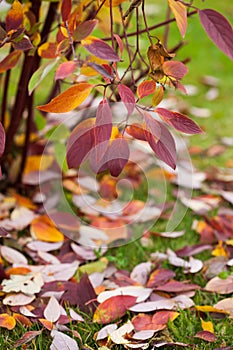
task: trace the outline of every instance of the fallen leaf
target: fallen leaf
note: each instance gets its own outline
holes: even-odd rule
[[[29,304],[35,299],[35,295],[28,295],[21,293],[13,293],[8,295],[3,299],[3,303],[4,305],[17,306],[27,305]]]
[[[10,263],[15,264],[27,264],[28,262],[26,258],[23,254],[12,248],[7,246],[0,246],[0,252],[3,258]]]
[[[233,298],[226,298],[222,300],[221,300],[214,305],[215,308],[222,310],[229,314],[232,319],[233,315]]]
[[[215,342],[217,341],[217,337],[211,332],[207,331],[203,330],[205,331],[201,331],[197,333],[194,337],[197,338],[210,342]]]
[[[44,313],[44,317],[49,321],[54,323],[55,322],[59,319],[61,313],[60,310],[60,306],[56,298],[52,296],[49,301],[45,308]]]
[[[50,350],[71,350],[79,350],[78,344],[77,343],[74,339],[63,333],[56,330],[52,330],[51,335],[53,338],[52,345],[51,343]]]
[[[18,347],[29,342],[42,333],[43,330],[38,330],[40,331],[29,331],[24,333],[22,337],[15,342],[13,346],[17,348]]]
[[[233,293],[233,275],[229,275],[226,279],[222,279],[218,277],[215,277],[208,281],[205,287],[205,290],[221,294],[228,294]]]
[[[111,333],[110,335],[110,339],[116,344],[128,344],[129,342],[129,341],[125,336],[131,332],[132,332],[134,328],[132,323],[129,320],[127,323],[123,325],[119,328]]]
[[[124,296],[124,295],[128,296],[132,296],[136,298],[136,302],[138,303],[143,301],[147,299],[150,295],[152,291],[153,290],[149,288],[145,288],[141,286],[125,286],[127,287],[123,287],[117,288],[111,291],[105,291],[99,294],[97,298],[97,300],[99,303],[103,303],[104,302],[108,299],[117,296]]]
[[[123,295],[119,295],[111,297],[100,304],[97,308],[95,312],[93,317],[93,321],[98,323],[100,324],[104,324],[109,323],[118,318],[122,317],[129,308],[136,303],[136,298],[135,296]]]
[[[11,277],[10,279],[6,279],[2,281],[2,286],[3,286],[2,290],[7,293],[12,292],[21,292],[30,295],[41,292],[40,291],[42,286],[43,286],[44,282],[40,273],[30,273],[26,275],[13,275],[9,276]]]
[[[214,327],[212,322],[210,321],[204,321],[201,317],[201,324],[203,331],[207,331],[213,333],[214,333]]]
[[[2,313],[4,314],[0,314],[0,327],[7,328],[9,330],[13,330],[16,325],[16,321],[14,317],[7,314],[8,313]]]
[[[30,228],[31,235],[35,238],[41,240],[41,241],[52,242],[59,242],[64,240],[64,237],[62,233],[54,227],[54,225],[52,221],[49,217],[45,215],[42,215],[32,220]]]

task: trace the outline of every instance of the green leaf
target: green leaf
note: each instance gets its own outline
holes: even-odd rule
[[[54,145],[54,149],[55,155],[56,160],[59,165],[64,173],[66,173],[68,171],[68,167],[66,159],[66,148],[65,144],[58,142],[57,141]]]
[[[39,85],[49,73],[53,69],[60,59],[61,58],[58,58],[51,62],[52,61],[50,61],[46,63],[37,69],[32,76],[30,80],[28,85],[29,95],[31,95],[31,94]]]

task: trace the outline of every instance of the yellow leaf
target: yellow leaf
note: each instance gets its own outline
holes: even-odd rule
[[[26,161],[26,165],[24,171],[24,173],[25,175],[33,171],[44,171],[50,167],[54,159],[55,158],[51,155],[34,155],[32,156],[28,156]]]
[[[127,0],[112,0],[112,6],[115,7],[126,1]],[[110,0],[106,0],[104,3],[104,6],[109,7],[110,7]]]
[[[8,315],[7,313],[2,313],[4,314],[0,314],[0,327],[7,328],[9,330],[15,329],[14,328],[16,324],[16,321],[13,316]]]
[[[229,239],[231,240],[227,240],[226,243],[228,245],[229,245],[233,246],[233,239]]]
[[[187,9],[185,5],[175,0],[167,0],[170,7],[173,13],[176,20],[177,25],[182,37],[184,37],[186,32],[187,26]]]
[[[229,254],[228,253],[223,246],[223,242],[221,241],[220,240],[218,244],[212,252],[212,255],[215,256],[223,256],[227,258],[229,257]]]
[[[78,84],[73,86],[64,92],[60,94],[50,101],[48,104],[36,107],[39,109],[46,112],[57,113],[61,113],[68,112],[74,109],[80,105],[89,95],[93,87],[93,85],[88,83],[80,83]]]
[[[203,312],[208,312],[221,313],[226,314],[228,313],[224,310],[219,309],[209,305],[197,305],[195,306],[196,310]]]
[[[32,237],[39,240],[49,242],[59,242],[64,240],[64,235],[60,231],[55,228],[52,221],[46,215],[42,215],[32,220],[30,230]]]
[[[152,104],[153,106],[157,106],[162,100],[164,96],[164,89],[162,85],[160,85],[158,89],[157,88],[152,98]]]
[[[204,331],[208,331],[212,333],[214,333],[214,329],[213,324],[211,321],[204,321],[201,317],[201,324],[202,328]]]

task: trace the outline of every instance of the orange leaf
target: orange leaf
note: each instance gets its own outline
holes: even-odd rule
[[[46,319],[40,318],[39,320],[42,325],[47,329],[51,331],[54,327],[52,322]]]
[[[18,0],[15,0],[12,5],[12,6],[7,15],[6,20],[6,31],[8,32],[11,30],[16,30],[22,25],[23,21],[23,8],[21,4]]]
[[[187,25],[187,10],[185,5],[175,0],[167,0],[170,7],[175,17],[178,28],[183,38],[185,36]]]
[[[93,86],[92,84],[85,83],[81,83],[71,87],[67,90],[54,98],[48,104],[36,107],[39,109],[46,112],[57,113],[61,113],[68,112],[74,109],[80,105],[88,96],[92,90]]]
[[[51,220],[45,215],[42,215],[32,220],[31,225],[31,234],[34,238],[42,241],[51,242],[59,242],[64,240],[64,236],[63,235],[60,231],[55,228]]]
[[[13,68],[17,63],[20,57],[21,53],[21,51],[17,50],[15,50],[5,57],[0,63],[0,73],[6,72],[5,71]]]
[[[164,96],[164,88],[161,84],[158,89],[156,89],[152,98],[152,104],[153,106],[157,106],[162,100]]]
[[[17,193],[14,193],[13,196],[16,200],[17,205],[25,207],[29,209],[32,209],[33,210],[37,208],[38,207],[34,204],[32,202],[29,198],[22,196]]]
[[[13,275],[26,275],[32,271],[29,268],[25,267],[9,267],[11,268],[7,269],[6,273],[8,276]]]
[[[32,323],[26,316],[16,313],[13,314],[14,319],[23,325],[27,327],[33,326],[32,325]]]
[[[4,314],[0,314],[0,327],[7,328],[9,330],[15,329],[14,328],[16,324],[16,321],[13,316],[8,315],[7,313],[2,313]]]
[[[156,89],[156,83],[152,80],[149,80],[141,82],[137,88],[137,94],[139,98],[140,99],[153,93]]]
[[[38,48],[38,55],[43,58],[52,59],[57,57],[58,55],[57,44],[55,43],[51,43],[47,42],[43,44]]]

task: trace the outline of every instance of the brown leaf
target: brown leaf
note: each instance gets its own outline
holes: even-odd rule
[[[29,342],[35,338],[37,336],[41,334],[43,330],[38,330],[40,331],[29,331],[23,334],[23,336],[14,343],[14,347],[18,347]]]
[[[0,73],[2,73],[8,70],[13,68],[17,64],[19,59],[21,55],[21,51],[17,50],[15,50],[6,56],[0,63]]]
[[[15,0],[13,3],[11,8],[7,14],[6,19],[6,31],[8,32],[11,30],[15,30],[19,28],[23,23],[23,7],[19,1],[17,0]]]

